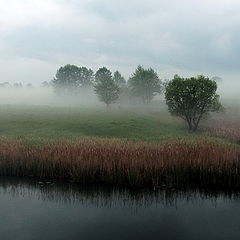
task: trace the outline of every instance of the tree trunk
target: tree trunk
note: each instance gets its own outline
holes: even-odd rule
[[[194,123],[193,126],[192,131],[195,132],[196,131],[198,127],[198,123]]]
[[[187,120],[189,131],[192,131],[193,130],[192,121],[189,119],[187,119]]]
[[[201,117],[198,117],[200,118],[196,121],[198,122],[194,122],[194,127],[193,131],[196,131],[198,128]]]
[[[200,114],[197,118],[197,120],[194,119],[193,123],[194,125],[193,131],[195,132],[198,128],[200,122],[202,118],[203,114]]]

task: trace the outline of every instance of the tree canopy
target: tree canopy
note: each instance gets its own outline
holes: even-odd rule
[[[88,69],[85,67],[80,67],[79,70],[79,86],[84,87],[89,87],[93,85],[94,78],[94,74],[93,70],[89,69]]]
[[[133,94],[134,95],[138,97],[142,98],[143,103],[150,103],[154,96],[161,93],[161,82],[157,74],[152,68],[146,69],[140,66],[138,66],[138,67],[132,76],[129,80],[129,85]]]
[[[126,81],[122,75],[121,75],[119,71],[115,71],[117,72],[114,72],[113,78],[116,84],[120,85],[118,86],[122,86],[126,85]]]
[[[221,110],[222,106],[219,100],[219,95],[216,94],[217,88],[217,83],[209,78],[202,76],[187,78],[182,78],[177,75],[175,75],[174,79],[170,81],[166,84],[165,91],[165,96],[167,105],[169,110],[172,115],[178,116],[185,120],[187,123],[190,131],[196,131],[201,120],[204,117],[211,112],[216,112]]]
[[[63,67],[60,67],[57,71],[56,75],[52,82],[53,87],[54,87],[57,92],[66,93],[74,93],[78,92],[79,88],[88,87],[92,85],[94,77],[94,74],[92,70],[85,67],[76,67],[78,66],[68,64]]]
[[[113,79],[111,71],[109,70],[105,67],[103,67],[98,70],[95,75],[95,83],[94,90],[98,96],[99,100],[103,102],[108,106],[113,103],[114,103],[118,100],[120,92],[120,88],[118,84]]]

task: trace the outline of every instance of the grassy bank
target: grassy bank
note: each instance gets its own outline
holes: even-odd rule
[[[131,108],[113,109],[60,108],[43,106],[6,106],[0,106],[0,176],[33,177],[43,179],[59,179],[68,180],[85,184],[90,183],[102,183],[122,186],[159,188],[164,187],[196,187],[227,188],[240,189],[240,148],[238,144],[240,137],[240,131],[236,131],[237,124],[232,122],[232,118],[222,116],[214,117],[203,126],[205,130],[193,134],[187,132],[184,123],[172,118],[164,111],[151,111]],[[240,119],[235,116],[234,121]]]
[[[101,139],[85,139],[72,143],[54,143],[50,145],[37,147],[23,145],[18,141],[15,142],[1,141],[0,148],[0,176],[34,177],[42,179],[60,179],[69,180],[83,184],[94,183],[112,184],[115,185],[133,187],[149,187],[153,188],[170,187],[199,187],[224,188],[228,189],[233,188],[239,189],[240,185],[240,148],[235,145],[231,145],[224,142],[204,138],[200,138],[193,141],[180,139],[175,141],[150,144],[143,142],[129,142],[117,140]]]

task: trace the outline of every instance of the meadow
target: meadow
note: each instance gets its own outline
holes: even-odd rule
[[[89,108],[67,107],[33,106],[27,105],[0,105],[0,136],[12,139],[20,139],[29,143],[44,143],[67,140],[78,140],[86,137],[103,138],[113,138],[137,141],[159,141],[171,138],[182,137],[191,137],[194,135],[187,132],[184,124],[173,118],[165,110],[161,111],[148,110],[136,107],[114,108],[109,109],[96,107]]]
[[[213,115],[210,119],[203,122],[198,132],[190,134],[186,129],[186,125],[178,119],[169,115],[165,109],[157,110],[153,108],[146,109],[139,107],[96,108],[60,107],[16,105],[1,105],[0,110],[0,176],[31,177],[42,179],[58,179],[76,182],[84,184],[97,183],[131,187],[148,187],[156,189],[166,187],[188,187],[240,189],[240,154],[239,141],[240,131],[231,131],[232,127],[237,129],[238,125],[234,125],[239,116],[237,111],[229,112],[218,115]]]

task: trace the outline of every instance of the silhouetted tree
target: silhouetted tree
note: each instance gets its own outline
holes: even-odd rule
[[[157,74],[152,68],[146,69],[140,66],[139,65],[135,72],[129,80],[129,87],[130,87],[133,94],[134,95],[138,97],[142,98],[143,103],[150,103],[154,96],[161,93],[161,82]]]
[[[95,83],[94,90],[96,94],[97,94],[100,101],[104,102],[107,106],[107,107],[111,104],[116,102],[118,100],[120,91],[120,88],[117,83],[113,79],[111,71],[104,67],[98,70],[95,75]]]
[[[186,121],[188,125],[190,131],[196,131],[200,122],[202,118],[209,114],[211,112],[216,112],[221,110],[222,106],[219,100],[219,95],[216,94],[217,88],[217,83],[209,78],[202,76],[187,78],[182,78],[177,75],[175,75],[174,79],[168,82],[165,87],[165,96],[167,105],[169,110],[172,115],[178,116]]]

